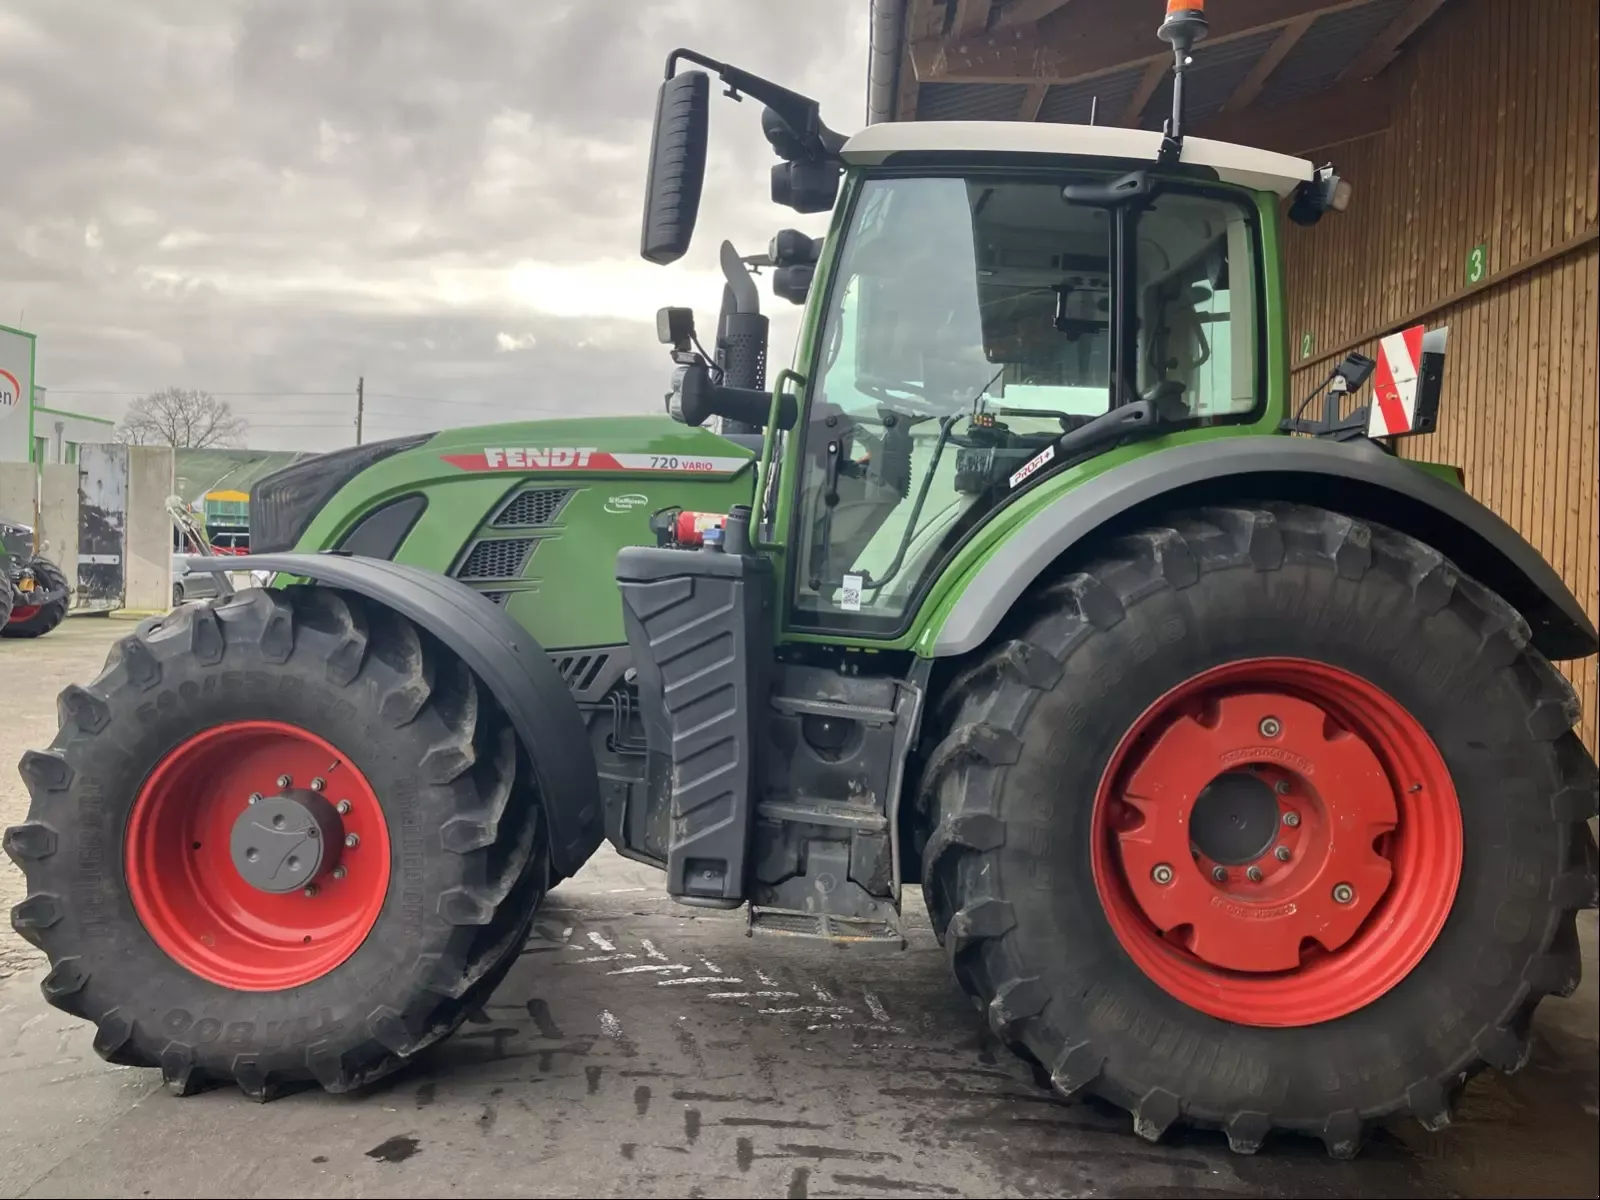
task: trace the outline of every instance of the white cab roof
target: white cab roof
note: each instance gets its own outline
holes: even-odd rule
[[[878,165],[894,154],[917,152],[960,154],[984,152],[1108,158],[1155,163],[1163,135],[1154,131],[1045,122],[995,121],[914,121],[884,122],[868,126],[847,140],[841,154],[846,164]],[[1308,160],[1235,144],[1186,136],[1180,161],[1214,169],[1222,181],[1287,196],[1299,183],[1313,178],[1313,166]]]

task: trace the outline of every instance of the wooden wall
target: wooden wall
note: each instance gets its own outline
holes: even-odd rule
[[[1374,355],[1377,336],[1420,321],[1452,330],[1437,434],[1401,441],[1405,455],[1464,466],[1469,490],[1514,526],[1556,566],[1592,617],[1600,617],[1597,504],[1597,293],[1600,289],[1600,120],[1597,116],[1600,10],[1596,0],[1452,0],[1391,65],[1398,96],[1391,126],[1382,134],[1322,151],[1356,187],[1351,209],[1287,237],[1293,396],[1304,396],[1352,348]],[[1562,665],[1584,700],[1583,735],[1592,752],[1597,749],[1597,671],[1594,659]],[[1482,279],[1469,283],[1469,253],[1484,246]]]

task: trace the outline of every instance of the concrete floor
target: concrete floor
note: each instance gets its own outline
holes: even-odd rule
[[[1474,1080],[1454,1127],[1435,1136],[1406,1121],[1379,1133],[1356,1163],[1330,1163],[1318,1144],[1282,1139],[1251,1159],[1231,1155],[1218,1135],[1184,1133],[1157,1147],[1135,1138],[1117,1111],[1055,1101],[994,1040],[952,983],[919,909],[909,914],[912,948],[889,956],[745,937],[742,916],[684,910],[661,896],[656,875],[607,851],[551,895],[521,960],[481,1015],[415,1067],[358,1098],[303,1092],[262,1108],[228,1088],[181,1100],[164,1094],[154,1071],[110,1067],[92,1053],[88,1028],[44,1005],[37,990],[41,958],[7,930],[0,939],[0,1187],[5,1196],[442,1196],[1595,1196],[1599,1187],[1594,913],[1580,924],[1588,974],[1578,996],[1541,1007],[1534,1061],[1516,1077]],[[0,731],[0,819],[16,821],[27,801],[11,766],[25,747],[46,745],[54,729],[53,705],[15,703],[21,690],[50,698],[63,683],[90,679],[123,623],[83,619],[36,643],[0,642],[0,690],[13,700]],[[20,874],[5,862],[0,889],[8,906],[20,893]]]

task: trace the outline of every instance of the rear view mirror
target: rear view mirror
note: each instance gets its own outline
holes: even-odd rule
[[[662,265],[678,260],[689,247],[697,217],[705,170],[709,98],[709,76],[703,71],[687,71],[664,80],[659,92],[647,179],[640,254],[647,260]]]

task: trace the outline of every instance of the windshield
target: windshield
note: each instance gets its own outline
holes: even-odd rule
[[[931,177],[869,180],[861,187],[829,294],[808,413],[800,488],[796,620],[799,625],[889,632],[898,626],[929,569],[1005,498],[1058,462],[1035,462],[1060,435],[1139,395],[1158,396],[1172,420],[1201,423],[1252,412],[1257,402],[1255,226],[1252,208],[1227,197],[1185,192],[1157,193],[1137,214],[1066,202],[1060,178],[1047,182]],[[1130,247],[1137,294],[1119,317],[1120,244]],[[1118,330],[1132,324],[1137,363],[1116,370]]]

